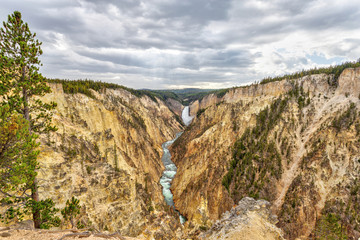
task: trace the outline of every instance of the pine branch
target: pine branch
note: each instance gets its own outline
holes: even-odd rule
[[[3,190],[0,189],[0,193],[1,193],[6,196],[12,198],[18,199],[22,199],[24,200],[28,199],[28,197],[24,197],[22,196],[27,195],[26,192],[28,189],[24,190],[22,194],[19,196],[14,195],[3,191]]]

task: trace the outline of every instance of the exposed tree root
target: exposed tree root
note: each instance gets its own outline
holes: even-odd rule
[[[3,231],[10,230],[10,228],[8,227],[0,227],[0,232]]]
[[[116,233],[111,234],[97,233],[93,234],[89,232],[84,232],[80,233],[73,233],[67,234],[63,236],[59,239],[57,240],[62,240],[66,238],[76,237],[80,238],[84,238],[92,236],[96,237],[101,238],[107,239],[114,238],[114,237],[120,239],[120,240],[124,240],[126,238],[123,238],[120,234]]]
[[[66,238],[74,237],[83,238],[91,236],[91,233],[89,232],[85,232],[81,233],[73,233],[67,234],[60,238],[59,240],[62,240]]]

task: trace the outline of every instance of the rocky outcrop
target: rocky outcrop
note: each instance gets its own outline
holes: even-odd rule
[[[181,116],[182,112],[182,111],[184,107],[180,102],[171,98],[166,99],[166,104],[169,108],[171,110],[179,116]]]
[[[347,229],[338,230],[350,237],[356,237],[358,229],[354,221],[360,216],[356,213],[350,213],[352,220],[347,220],[340,211],[355,211],[360,201],[353,196],[357,194],[356,179],[360,178],[358,169],[360,129],[360,122],[358,116],[360,108],[359,87],[360,69],[345,69],[337,81],[332,75],[322,74],[302,77],[296,80],[289,80],[232,89],[221,98],[211,94],[200,102],[191,105],[194,114],[196,109],[202,109],[189,127],[171,148],[173,159],[178,168],[172,187],[176,208],[189,219],[189,226],[196,228],[208,227],[243,197],[251,196],[269,199],[273,206],[271,210],[279,216],[279,225],[284,231],[286,238],[294,239],[298,237],[302,238],[322,234],[322,230],[346,225]],[[250,157],[244,158],[239,150],[234,161],[234,150],[242,144],[235,145],[236,139],[243,139]],[[223,178],[229,174],[228,191],[223,184]],[[331,216],[337,219],[337,226],[329,227]],[[232,173],[228,174],[232,166]],[[278,113],[279,117],[273,118]]]
[[[194,101],[196,102],[191,103],[189,107],[190,107],[190,116],[195,116],[200,109],[204,109],[208,107],[209,106],[214,105],[222,100],[220,99],[222,98],[218,98],[216,94],[209,94],[199,101],[199,100]]]
[[[337,93],[340,94],[350,94],[355,97],[359,97],[360,91],[360,68],[348,68],[343,71],[339,79],[339,88],[337,89]]]
[[[278,240],[283,239],[281,230],[274,225],[278,222],[277,217],[271,214],[270,207],[270,203],[264,200],[256,200],[247,197],[239,201],[238,205],[233,207],[230,211],[225,212],[220,219],[215,222],[208,231],[200,235],[199,239],[205,239],[210,240],[214,239],[243,240],[251,240],[255,239],[262,240]]]
[[[51,197],[55,202],[57,207],[63,207],[67,199],[74,195],[79,199],[82,206],[81,223],[87,227],[99,230],[119,231],[122,235],[135,236],[140,234],[150,222],[149,217],[153,214],[160,213],[167,209],[162,196],[159,181],[163,168],[161,157],[162,152],[161,145],[165,141],[174,137],[176,132],[180,131],[182,127],[168,107],[161,100],[155,101],[146,96],[139,98],[122,89],[106,89],[100,92],[92,92],[93,98],[80,94],[64,94],[61,84],[51,84],[52,93],[42,97],[45,102],[54,101],[58,104],[53,117],[53,122],[58,128],[57,132],[42,136],[41,154],[39,160],[41,168],[39,174],[41,198]]]

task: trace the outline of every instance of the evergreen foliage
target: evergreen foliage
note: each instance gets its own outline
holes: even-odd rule
[[[106,88],[111,89],[118,89],[120,88],[126,90],[135,95],[138,96],[137,90],[132,89],[121,86],[116,84],[90,80],[87,79],[74,81],[57,79],[48,79],[45,81],[52,83],[58,83],[62,84],[64,93],[72,94],[81,93],[88,96],[89,97],[94,98],[93,94],[91,93],[90,89],[92,89],[96,91],[100,91],[106,89]]]
[[[187,89],[171,90],[167,90],[174,93],[181,101],[183,105],[188,105],[193,102],[197,100],[199,100],[199,101],[204,97],[216,91],[217,90],[206,89],[188,88]]]
[[[235,202],[246,196],[271,200],[274,196],[272,192],[272,182],[279,180],[282,172],[281,156],[275,144],[277,133],[275,133],[275,138],[271,138],[273,129],[282,119],[282,115],[286,110],[290,102],[297,103],[299,110],[299,118],[301,115],[301,109],[309,104],[309,98],[302,88],[298,84],[293,82],[292,88],[285,96],[281,96],[272,102],[270,106],[265,108],[256,115],[256,125],[252,127],[247,128],[239,139],[235,143],[233,147],[233,156],[230,162],[228,172],[223,176],[222,184],[231,194]],[[285,154],[286,148],[281,147],[282,154]],[[283,139],[282,144],[287,145],[287,141]],[[288,147],[286,155],[290,154]],[[236,127],[236,122],[232,124]]]
[[[290,79],[288,80],[300,78],[308,75],[317,74],[333,74],[335,78],[336,81],[340,75],[343,71],[344,69],[349,68],[353,68],[360,67],[360,60],[357,61],[349,62],[345,62],[341,64],[338,65],[321,68],[313,68],[308,70],[304,70],[294,73],[290,74],[286,74],[282,76],[274,77],[268,77],[263,79],[260,83],[261,84],[265,84],[271,82],[280,81],[286,79]]]
[[[183,100],[181,96],[180,96],[176,93],[171,90],[143,90],[141,91],[145,91],[154,95],[160,99],[164,100],[171,99],[178,100],[176,101],[182,102]]]
[[[44,228],[48,229],[52,226],[59,226],[61,220],[55,215],[58,210],[54,206],[54,202],[50,199],[36,201],[31,198],[27,191],[32,189],[37,174],[36,170],[39,168],[37,158],[39,151],[35,149],[40,145],[36,142],[37,136],[35,133],[30,134],[28,121],[25,120],[23,116],[15,112],[11,113],[9,105],[0,106],[0,191],[2,195],[0,202],[5,206],[5,211],[0,214],[0,218],[3,222],[7,223],[16,218],[21,221],[24,216],[38,211],[40,220],[40,228]]]
[[[206,107],[205,109],[203,108],[198,110],[196,115],[198,119],[200,116],[202,116],[200,115],[206,111]]]
[[[65,208],[62,210],[61,209],[61,213],[63,217],[66,221],[70,221],[72,227],[73,229],[75,225],[74,220],[77,215],[81,213],[80,212],[81,207],[79,203],[80,201],[73,196],[70,201],[68,200],[67,200]]]
[[[316,223],[315,229],[314,232],[314,239],[319,240],[347,240],[348,238],[347,234],[346,233],[346,229],[342,222],[341,217],[337,214],[329,212],[328,212],[321,216],[321,217]]]
[[[1,203],[9,205],[10,207],[6,209],[0,216],[3,221],[7,222],[17,217],[21,219],[24,215],[24,208],[29,197],[26,191],[30,188],[37,174],[38,164],[36,160],[39,153],[36,149],[40,144],[36,143],[37,135],[29,133],[29,123],[23,118],[23,116],[15,112],[11,113],[9,105],[5,105],[0,107],[0,189],[1,195],[0,199]]]
[[[76,81],[56,79],[48,79],[45,81],[52,83],[58,83],[62,84],[64,92],[70,94],[80,93],[84,94],[89,97],[94,98],[94,97],[90,89],[97,91],[101,91],[107,88],[110,89],[121,89],[125,90],[138,97],[146,96],[150,97],[153,101],[157,102],[157,98],[165,102],[168,99],[173,99],[180,102],[185,105],[187,105],[195,100],[199,100],[203,97],[214,91],[215,90],[199,89],[193,89],[171,90],[152,90],[144,89],[138,90],[129,88],[116,84],[90,80],[76,80]]]
[[[31,33],[27,23],[23,22],[20,12],[16,11],[13,14],[8,16],[8,22],[3,22],[3,28],[0,29],[0,78],[1,82],[0,93],[4,98],[1,104],[5,104],[9,105],[11,110],[14,110],[24,115],[25,119],[30,123],[29,129],[34,132],[39,133],[47,132],[55,129],[51,124],[51,114],[50,110],[55,109],[56,103],[44,103],[38,99],[30,101],[33,96],[41,96],[52,91],[38,71],[41,64],[38,58],[42,53],[41,46],[41,42],[35,39],[36,34]]]
[[[29,30],[28,24],[23,21],[20,12],[16,11],[8,17],[8,21],[3,23],[3,28],[0,29],[0,93],[3,100],[0,105],[4,106],[8,106],[8,112],[21,114],[28,123],[28,136],[33,136],[32,133],[45,133],[51,131],[55,131],[57,128],[51,125],[51,110],[55,108],[56,102],[44,103],[39,99],[34,97],[43,95],[52,91],[38,71],[41,64],[38,57],[42,54],[41,46],[41,42],[34,38],[37,36]],[[2,199],[9,205],[15,206],[16,210],[11,206],[8,210],[12,211],[11,218],[17,213],[22,217],[23,212],[19,207],[24,204],[31,205],[30,209],[33,216],[34,224],[36,228],[45,227],[40,207],[46,208],[48,204],[43,205],[39,198],[36,171],[38,166],[35,153],[29,152],[30,156],[22,156],[29,161],[23,161],[20,168],[16,165],[6,166],[11,168],[12,175],[22,179],[24,171],[29,173],[29,177],[21,184],[20,189],[14,189],[11,196],[17,200],[15,201],[7,199],[8,195],[4,194]],[[23,197],[27,190],[31,191],[31,202],[28,196]],[[29,137],[29,145],[34,146],[34,137]],[[20,187],[15,182],[13,188]]]
[[[269,132],[272,130],[279,120],[288,103],[288,99],[287,97],[283,99],[279,98],[272,103],[270,107],[267,107],[256,116],[256,125],[252,128],[247,128],[239,140],[237,140],[233,148],[233,158],[230,164],[228,172],[224,177],[222,183],[228,191],[233,190],[233,197],[240,199],[245,196],[251,196],[249,197],[269,199],[272,195],[268,183],[273,179],[277,179],[281,176],[282,168],[280,155],[277,150],[274,142],[268,139]],[[233,184],[231,189],[232,182]]]
[[[55,204],[52,199],[47,199],[39,201],[35,201],[31,198],[27,203],[27,209],[29,209],[31,213],[38,212],[39,212],[40,220],[40,228],[44,229],[48,229],[54,226],[55,227],[59,227],[61,222],[60,218],[59,217],[55,215],[59,210],[60,209],[54,208]]]
[[[266,83],[279,81],[287,79],[289,80],[296,79],[309,75],[316,74],[333,74],[335,79],[333,80],[335,80],[333,84],[337,84],[337,80],[341,73],[347,68],[353,68],[360,67],[360,59],[356,60],[358,61],[353,61],[345,62],[341,64],[333,66],[326,67],[320,68],[314,68],[307,70],[303,70],[295,73],[282,75],[283,76],[271,77],[267,77],[261,80],[259,84],[266,84]],[[236,87],[224,89],[222,89],[210,91],[198,96],[196,100],[200,100],[206,96],[210,94],[215,94],[219,98],[223,97],[224,95],[232,89],[247,87],[245,86],[239,86],[241,87]],[[257,84],[255,81],[255,85]]]
[[[342,225],[340,219],[341,218],[337,215],[332,213],[328,213],[328,214],[322,216],[316,227],[316,239],[321,240],[347,240],[348,238],[346,235],[345,230]]]
[[[349,190],[349,197],[344,201],[340,199],[332,199],[327,201],[321,213],[321,217],[317,220],[315,228],[312,234],[315,239],[351,239],[359,233],[360,229],[360,224],[359,226],[360,218],[359,210],[360,208],[360,186],[359,179],[354,179],[350,184],[345,187]]]
[[[137,90],[129,88],[116,84],[90,80],[78,80],[74,81],[57,79],[48,79],[45,81],[52,83],[58,83],[62,84],[64,92],[70,94],[81,93],[91,98],[95,98],[94,97],[90,89],[98,92],[107,89],[121,89],[125,90],[138,97],[146,96],[150,97],[153,101],[157,102],[157,98],[165,101],[167,97],[172,98],[172,95],[167,93],[162,94],[161,91],[141,90]]]
[[[337,131],[338,132],[343,129],[347,129],[353,124],[357,117],[357,111],[355,103],[351,103],[348,109],[338,117],[337,117],[333,120],[332,125]]]

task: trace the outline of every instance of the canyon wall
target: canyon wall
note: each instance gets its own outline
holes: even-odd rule
[[[191,229],[203,229],[208,227],[242,198],[248,196],[268,200],[273,204],[272,211],[279,216],[278,226],[284,230],[286,238],[293,239],[320,236],[328,229],[334,229],[350,237],[359,237],[359,220],[358,207],[360,203],[358,185],[360,162],[360,123],[359,119],[360,105],[359,93],[360,75],[360,68],[344,70],[337,80],[331,75],[322,74],[307,76],[294,80],[286,80],[231,89],[224,96],[219,98],[214,94],[208,96],[190,106],[191,114],[197,116],[183,134],[171,147],[174,161],[178,168],[172,187],[176,208],[189,219],[187,226]]]
[[[41,98],[46,102],[55,101],[58,105],[54,113],[53,122],[59,129],[55,132],[41,136],[41,147],[39,181],[40,199],[51,197],[59,208],[64,207],[66,201],[73,196],[79,199],[82,206],[79,222],[87,228],[102,231],[119,231],[122,235],[139,237],[140,239],[229,238],[236,238],[238,233],[249,236],[261,230],[268,238],[281,239],[299,239],[345,236],[356,239],[360,237],[359,215],[360,197],[360,68],[344,70],[337,80],[331,75],[322,74],[307,76],[294,80],[286,80],[231,89],[223,96],[211,94],[191,104],[190,113],[196,117],[180,137],[170,148],[173,160],[177,167],[177,172],[171,187],[174,197],[175,206],[188,220],[184,226],[180,226],[177,214],[165,204],[159,180],[164,169],[161,159],[162,151],[161,144],[174,137],[177,132],[184,130],[184,125],[178,121],[183,107],[180,103],[169,99],[165,102],[145,96],[138,97],[123,89],[105,89],[98,92],[91,90],[91,96],[64,93],[61,84],[50,84],[53,92]],[[249,200],[248,196],[267,200],[271,205],[262,201]],[[272,213],[278,216],[277,227],[273,226],[275,222]]]
[[[92,98],[81,94],[64,94],[61,84],[50,84],[53,93],[44,96],[42,100],[46,102],[55,101],[58,105],[54,113],[53,122],[58,128],[56,132],[41,136],[41,154],[39,158],[40,166],[39,177],[41,198],[51,197],[55,202],[57,207],[64,207],[66,200],[74,196],[79,199],[82,206],[81,221],[86,227],[100,230],[119,231],[122,235],[136,236],[143,232],[148,225],[159,215],[166,215],[165,210],[169,211],[163,199],[161,186],[159,182],[164,167],[161,161],[162,151],[161,144],[174,137],[176,132],[182,131],[182,124],[177,121],[173,112],[160,100],[155,101],[146,96],[139,98],[122,89],[105,89],[100,92],[92,91]]]

